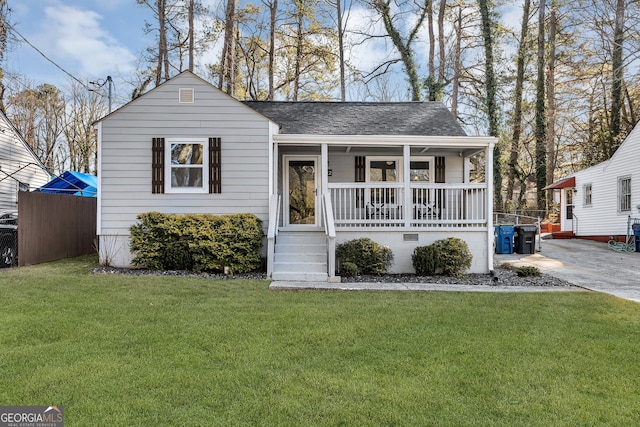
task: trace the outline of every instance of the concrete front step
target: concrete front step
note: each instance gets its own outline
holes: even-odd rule
[[[327,264],[322,262],[317,263],[299,262],[292,262],[285,261],[281,262],[274,263],[274,272],[298,272],[305,273],[309,272],[311,273],[322,272],[327,273]]]
[[[286,231],[279,234],[276,240],[272,278],[273,280],[288,281],[319,281],[326,282],[328,278],[326,237],[324,232],[294,231],[296,232]]]
[[[282,245],[293,244],[316,245],[326,245],[326,236],[324,232],[280,232],[277,237],[277,243]]]
[[[325,282],[329,281],[328,273],[312,273],[290,272],[278,272],[274,271],[271,277],[273,281],[290,281],[313,282]]]
[[[292,254],[326,254],[326,243],[318,244],[304,244],[300,243],[296,244],[282,244],[278,242],[275,247],[275,253]]]
[[[294,262],[303,263],[322,263],[326,264],[327,257],[327,253],[304,253],[296,252],[280,253],[276,252],[274,255],[274,263]]]

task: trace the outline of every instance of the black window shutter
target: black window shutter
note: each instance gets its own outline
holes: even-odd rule
[[[221,193],[221,138],[209,138],[209,193]]]
[[[439,157],[435,157],[435,183],[445,183],[445,157],[437,156]]]
[[[365,182],[366,178],[366,168],[365,157],[363,156],[356,156],[355,159],[355,182]]]
[[[164,177],[165,173],[164,166],[164,160],[165,138],[152,138],[152,194],[159,194],[164,193]]]

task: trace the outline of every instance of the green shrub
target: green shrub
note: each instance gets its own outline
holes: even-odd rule
[[[515,271],[518,277],[537,277],[541,275],[540,271],[537,267],[533,266],[522,266],[517,268],[516,269]]]
[[[340,271],[341,275],[345,276],[346,277],[351,277],[356,276],[359,274],[359,270],[357,265],[355,263],[346,261],[348,262],[341,263]]]
[[[440,275],[459,277],[471,266],[472,256],[465,241],[458,238],[446,238],[448,239],[437,240],[432,245],[418,247],[414,249],[412,256],[412,263],[417,275],[423,276]]]
[[[368,238],[359,238],[338,245],[336,249],[336,256],[341,262],[342,267],[346,263],[353,263],[357,268],[357,274],[385,274],[393,262],[393,254],[391,249],[387,246],[382,246]]]
[[[138,223],[130,227],[130,240],[131,250],[134,255],[133,265],[162,270],[221,271],[228,265],[232,273],[243,273],[255,270],[261,265],[261,252],[263,232],[261,220],[252,214],[242,214],[217,216],[206,214],[197,214],[179,215],[150,212],[137,216]]]

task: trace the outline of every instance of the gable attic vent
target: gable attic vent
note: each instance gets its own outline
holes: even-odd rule
[[[194,101],[194,89],[192,88],[180,88],[179,91],[179,103],[193,103]]]

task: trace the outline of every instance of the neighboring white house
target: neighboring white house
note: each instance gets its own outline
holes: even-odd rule
[[[17,209],[18,195],[19,190],[26,191],[37,188],[49,181],[52,176],[41,161],[29,146],[10,120],[0,110],[0,209]]]
[[[268,274],[278,280],[333,280],[335,272],[335,245],[354,238],[367,237],[391,247],[396,258],[391,272],[412,272],[411,255],[415,248],[449,236],[466,240],[474,257],[470,272],[488,272],[493,266],[492,175],[494,137],[468,137],[442,103],[238,102],[191,72],[184,72],[98,121],[98,229],[101,259],[117,266],[130,266],[129,229],[144,212],[229,214],[251,212],[263,220]],[[479,183],[471,183],[471,157],[481,155],[488,175]],[[178,150],[191,156],[177,157]]]
[[[609,160],[570,175],[545,188],[560,192],[561,222],[561,232],[571,232],[578,237],[606,241],[611,236],[626,236],[629,217],[640,218],[640,127],[638,123]]]

